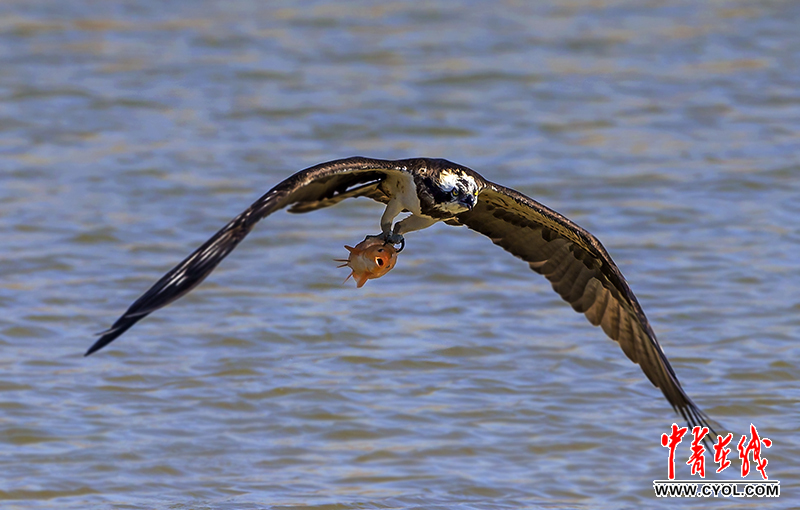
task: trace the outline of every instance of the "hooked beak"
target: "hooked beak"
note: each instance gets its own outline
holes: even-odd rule
[[[477,202],[477,195],[466,195],[460,199],[460,203],[466,207],[470,210],[472,210],[476,204]]]

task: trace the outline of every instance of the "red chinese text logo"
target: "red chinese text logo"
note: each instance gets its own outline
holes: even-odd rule
[[[747,435],[743,435],[737,445],[738,455],[742,463],[741,468],[741,477],[746,477],[750,471],[750,456],[755,464],[763,479],[767,481],[766,467],[769,461],[762,456],[762,446],[768,448],[772,446],[772,441],[767,438],[761,438],[755,426],[751,423],[750,430],[750,440],[747,439]],[[691,455],[686,464],[691,466],[691,474],[705,478],[705,455],[706,449],[702,443],[703,439],[709,432],[709,428],[696,426],[692,428]],[[661,434],[661,446],[669,448],[668,467],[668,479],[675,480],[675,454],[677,447],[682,441],[689,427],[679,428],[674,422],[669,434]],[[730,466],[731,462],[727,456],[733,451],[728,447],[732,440],[733,434],[729,433],[725,436],[717,436],[716,442],[713,446],[714,452],[714,462],[719,465],[715,472],[720,473]]]

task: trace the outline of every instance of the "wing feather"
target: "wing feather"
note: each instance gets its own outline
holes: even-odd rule
[[[486,236],[510,253],[527,262],[532,270],[544,276],[551,282],[553,289],[577,311],[584,314],[592,325],[600,326],[609,337],[618,342],[626,356],[639,365],[650,381],[659,388],[672,406],[691,424],[700,424],[713,429],[708,423],[708,419],[683,390],[640,305],[618,268],[599,241],[594,236],[558,213],[514,190],[488,182],[487,188],[482,191],[475,207],[470,211],[457,216],[458,222]]]
[[[389,174],[408,171],[409,160],[391,161],[356,157],[324,163],[303,170],[284,180],[256,201],[165,275],[129,307],[127,311],[87,350],[87,356],[107,345],[144,317],[182,297],[202,282],[214,269],[244,238],[258,221],[278,210],[292,205],[293,212],[305,212],[333,205],[344,199],[359,196],[366,196],[383,202],[386,198],[378,186]]]
[[[532,270],[547,277],[556,292],[594,325],[600,325],[606,334],[618,343],[629,358],[640,366],[650,381],[662,391],[669,402],[689,423],[709,426],[707,418],[683,391],[638,302],[618,268],[596,238],[566,218],[518,192],[489,182],[474,174],[475,178],[486,184],[474,209],[448,220],[447,224],[462,224],[489,237],[494,243],[527,262]],[[160,279],[127,310],[87,351],[86,356],[107,345],[144,317],[180,298],[202,282],[214,269],[245,237],[258,221],[278,210],[291,205],[290,212],[306,212],[330,206],[348,198],[363,196],[386,204],[388,197],[381,185],[388,175],[419,170],[432,160],[408,160],[390,161],[356,157],[319,164],[292,175],[265,194]]]

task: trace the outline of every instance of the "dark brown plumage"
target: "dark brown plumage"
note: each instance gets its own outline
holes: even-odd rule
[[[619,270],[598,239],[565,217],[516,191],[489,182],[487,188],[481,192],[477,206],[473,210],[457,216],[458,222],[490,238],[495,244],[528,263],[532,270],[546,277],[551,283],[554,290],[578,312],[584,314],[593,325],[600,325],[605,333],[618,343],[629,359],[638,364],[651,382],[661,390],[674,409],[682,414],[690,425],[708,425],[707,418],[684,392],[639,303]]]
[[[411,177],[418,198],[417,207],[425,217],[433,217],[453,225],[463,225],[488,237],[497,245],[528,263],[532,270],[546,277],[558,294],[620,345],[625,354],[640,367],[651,382],[661,390],[673,408],[683,416],[690,425],[710,426],[707,418],[684,392],[641,307],[618,268],[599,241],[591,234],[561,215],[517,191],[489,182],[471,169],[443,160],[421,158],[392,161],[356,157],[319,164],[294,174],[276,186],[230,222],[141,296],[88,351],[88,355],[102,348],[150,313],[169,304],[192,290],[235,248],[259,220],[280,209],[291,206],[289,212],[307,212],[334,205],[344,199],[362,196],[387,204],[394,199],[395,190],[388,183]],[[467,180],[470,189],[478,193],[477,204],[473,195],[464,200],[463,212],[447,218],[439,209],[434,215],[432,208],[448,194],[434,186],[445,173],[452,182],[454,173]]]

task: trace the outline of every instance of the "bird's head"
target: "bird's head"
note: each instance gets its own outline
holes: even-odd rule
[[[478,196],[484,185],[466,171],[459,168],[444,168],[437,172],[433,173],[426,182],[430,198],[432,203],[428,204],[430,209],[434,210],[442,216],[453,216],[470,210],[477,204]]]

